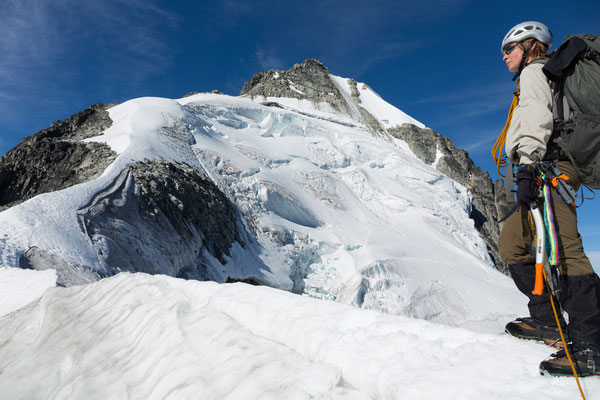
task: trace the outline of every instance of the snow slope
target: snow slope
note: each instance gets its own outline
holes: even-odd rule
[[[318,105],[305,105],[305,113],[264,106],[248,98],[211,94],[200,94],[182,99],[144,98],[131,100],[108,110],[114,124],[100,136],[87,140],[105,142],[120,155],[100,178],[56,192],[43,194],[0,213],[0,266],[18,267],[21,254],[35,246],[76,265],[106,274],[107,252],[100,239],[93,244],[82,230],[77,213],[100,191],[109,189],[130,162],[149,160],[171,160],[188,164],[205,172],[237,207],[249,231],[254,232],[256,243],[245,247],[234,246],[222,276],[243,276],[250,271],[262,281],[272,286],[372,309],[486,331],[501,331],[506,321],[527,311],[523,301],[510,279],[494,269],[487,253],[486,246],[469,217],[471,198],[465,188],[417,159],[403,142],[397,139],[375,137],[365,128],[307,116],[317,112]],[[382,100],[378,103],[371,99],[367,102],[374,115],[388,115],[390,106]]]
[[[407,123],[424,129],[425,125],[385,101],[367,85],[361,82],[357,82],[358,97],[357,101],[352,98],[352,90],[348,79],[330,74],[329,77],[341,95],[345,103],[349,108],[348,113],[341,113],[330,104],[326,102],[315,102],[305,99],[274,97],[269,96],[258,99],[264,103],[275,102],[287,110],[296,112],[303,115],[334,122],[356,128],[369,128],[368,123],[363,119],[359,107],[363,108],[373,116],[383,128],[392,128]],[[293,86],[290,81],[289,88],[301,94],[304,94]]]
[[[191,281],[156,275],[122,273],[95,283],[67,288],[50,288],[37,302],[0,319],[0,392],[5,399],[246,399],[512,399],[575,399],[579,395],[573,379],[542,377],[537,370],[538,363],[552,352],[548,346],[518,340],[502,334],[485,334],[415,319],[390,315],[290,293],[266,287]],[[583,379],[584,388],[591,400],[600,398],[600,378]],[[0,269],[0,279],[20,283],[4,269]]]
[[[358,81],[357,86],[359,97],[359,105],[365,109],[378,120],[383,127],[388,128],[392,128],[406,123],[414,125],[425,129],[425,125],[385,101],[374,91],[370,87],[364,83]],[[342,78],[331,74],[331,78],[346,97],[347,99],[351,98],[351,89],[347,78]]]

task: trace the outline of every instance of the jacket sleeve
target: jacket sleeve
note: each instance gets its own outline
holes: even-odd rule
[[[529,164],[542,160],[546,152],[546,146],[551,135],[553,126],[552,103],[552,92],[548,81],[542,70],[543,64],[538,63],[530,65],[523,69],[520,78],[520,89],[519,104],[514,110],[510,127],[507,134],[506,151],[512,162],[519,164]]]

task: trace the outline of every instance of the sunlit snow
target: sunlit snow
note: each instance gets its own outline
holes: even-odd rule
[[[114,124],[101,135],[87,140],[106,143],[120,155],[98,179],[55,192],[43,194],[0,213],[0,343],[0,397],[13,399],[130,398],[278,399],[331,398],[347,399],[500,398],[504,399],[575,398],[572,380],[540,378],[536,365],[552,351],[543,345],[521,342],[501,334],[506,321],[527,313],[526,301],[509,278],[494,269],[485,245],[469,216],[472,198],[465,188],[416,158],[402,140],[373,136],[354,103],[349,113],[341,113],[328,105],[295,99],[271,98],[283,107],[266,107],[260,99],[200,93],[183,99],[143,98],[131,100],[108,110]],[[55,271],[24,271],[17,269],[21,255],[34,246],[72,263],[102,272],[106,261],[82,231],[76,213],[100,191],[110,189],[128,163],[147,160],[170,160],[188,164],[204,172],[234,204],[257,243],[233,248],[218,276],[254,276],[274,288],[178,280],[161,275],[123,274],[94,283],[68,288],[55,287]],[[421,124],[379,98],[371,89],[358,83],[361,103],[385,128],[404,123]],[[347,81],[333,76],[347,101],[351,101]],[[586,380],[589,391],[600,390],[597,380]],[[273,288],[298,291],[302,296]]]
[[[209,94],[201,94],[181,99],[141,98],[128,101],[109,110],[114,123],[104,134],[87,140],[105,142],[120,154],[100,178],[53,193],[46,193],[0,213],[0,260],[2,266],[17,266],[20,255],[34,245],[73,263],[102,272],[106,270],[104,258],[81,229],[76,210],[83,208],[99,190],[108,190],[128,163],[150,159],[166,159],[185,163],[204,171],[234,203],[256,232],[259,247],[233,248],[231,258],[223,270],[233,277],[250,273],[272,286],[377,310],[482,330],[501,330],[506,320],[524,312],[524,305],[511,280],[494,269],[487,253],[486,245],[468,215],[471,204],[470,195],[464,187],[418,160],[400,140],[374,137],[365,127],[359,128],[274,107],[266,107],[248,98]],[[248,263],[258,259],[266,268]]]
[[[550,353],[548,346],[523,342],[502,334],[485,334],[404,317],[393,316],[269,288],[237,284],[189,281],[157,275],[123,273],[96,283],[68,288],[51,288],[36,302],[0,320],[0,394],[7,399],[297,399],[435,399],[576,399],[577,389],[572,379],[540,377],[536,364]],[[591,377],[583,382],[591,400],[600,389],[600,381]],[[0,269],[0,280],[15,281],[4,269]]]

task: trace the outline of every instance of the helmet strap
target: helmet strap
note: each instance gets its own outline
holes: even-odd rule
[[[522,71],[527,65],[526,60],[532,47],[535,42],[535,40],[532,44],[527,47],[524,46],[522,42],[518,43],[518,45],[523,51],[522,59],[521,60],[518,71],[515,75],[512,80],[515,81],[520,75]]]

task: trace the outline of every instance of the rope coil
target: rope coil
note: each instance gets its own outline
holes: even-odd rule
[[[495,163],[497,167],[498,174],[502,177],[506,177],[500,170],[507,166],[506,156],[502,155],[505,144],[508,130],[510,126],[512,118],[513,113],[519,102],[520,86],[520,80],[514,93],[514,96],[508,114],[506,123],[495,143],[492,150],[492,155]]]

